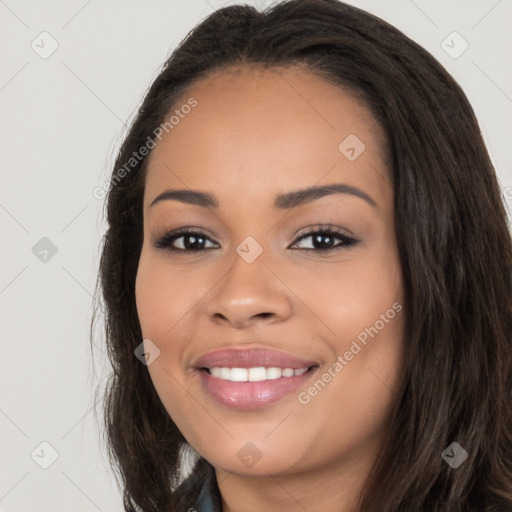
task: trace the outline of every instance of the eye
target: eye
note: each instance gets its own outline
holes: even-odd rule
[[[324,227],[319,227],[301,234],[296,242],[291,247],[295,246],[300,242],[307,239],[311,239],[310,247],[302,248],[301,250],[308,252],[320,252],[325,253],[331,251],[350,247],[356,244],[359,241],[342,230],[331,226],[326,226]],[[334,242],[337,238],[340,242],[336,244]]]
[[[293,248],[301,243],[303,245],[298,249],[307,252],[325,253],[331,251],[351,247],[359,241],[342,230],[331,226],[325,226],[301,233],[299,237],[290,247]],[[183,253],[202,252],[206,249],[219,248],[218,244],[212,241],[210,237],[202,231],[196,228],[184,227],[172,232],[167,233],[158,239],[154,244],[157,249],[164,249],[173,253]],[[309,238],[311,239],[310,247],[304,247],[303,241]],[[337,238],[340,242],[336,244],[334,243]]]
[[[175,231],[166,234],[157,240],[154,246],[159,249],[165,249],[171,252],[179,253],[180,252],[200,252],[205,249],[208,242],[212,243],[210,238],[202,231],[185,227]]]

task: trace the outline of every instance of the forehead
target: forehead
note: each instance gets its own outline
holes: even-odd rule
[[[269,202],[280,192],[336,182],[343,182],[366,189],[370,194],[381,195],[382,187],[389,187],[386,153],[387,149],[384,133],[366,106],[353,95],[300,67],[263,69],[252,66],[239,66],[209,76],[192,84],[168,114],[166,120],[174,113],[174,122],[150,154],[146,181],[145,208],[152,199],[166,188],[191,188],[214,192],[217,197],[236,202],[240,192],[244,191],[243,202],[254,200]],[[197,102],[193,108],[180,109],[191,97]]]

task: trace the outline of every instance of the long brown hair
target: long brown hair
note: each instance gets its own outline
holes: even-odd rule
[[[142,338],[135,302],[135,280],[143,238],[142,205],[147,157],[141,159],[119,178],[119,170],[148,140],[192,82],[241,63],[281,68],[299,63],[328,81],[356,94],[371,110],[387,135],[395,201],[395,224],[404,282],[406,311],[404,384],[398,395],[386,443],[370,475],[360,503],[360,511],[401,512],[512,511],[512,318],[511,295],[512,245],[503,198],[472,107],[458,84],[428,52],[382,19],[336,0],[287,0],[261,12],[247,5],[234,5],[217,10],[195,27],[173,52],[150,87],[117,156],[106,201],[107,230],[104,236],[96,294],[100,287],[105,308],[106,348],[113,370],[105,389],[104,418],[110,462],[121,475],[125,510],[151,512],[186,510],[175,489],[181,480],[181,450],[187,443],[157,396],[146,367],[133,355]],[[455,440],[469,454],[456,470],[444,461],[440,454]],[[201,457],[194,471],[198,476],[213,468]]]

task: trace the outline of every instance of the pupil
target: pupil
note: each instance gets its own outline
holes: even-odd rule
[[[321,247],[325,247],[326,246],[330,247],[331,242],[332,244],[332,239],[331,235],[320,234],[315,237],[315,241],[319,243]],[[321,239],[325,239],[328,241],[323,243],[322,244]]]
[[[201,237],[192,236],[188,236],[185,240],[189,240],[192,242],[190,243],[186,243],[187,248],[192,249],[196,249],[201,248],[203,244],[198,241],[204,242],[204,239]]]

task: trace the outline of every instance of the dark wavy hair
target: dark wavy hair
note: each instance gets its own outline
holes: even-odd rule
[[[248,65],[275,69],[296,65],[357,96],[371,111],[386,133],[394,194],[396,235],[404,282],[406,362],[385,445],[369,476],[360,503],[360,511],[401,512],[512,511],[512,320],[511,295],[512,244],[504,201],[474,111],[460,86],[427,51],[380,18],[336,0],[287,0],[274,5],[262,12],[248,5],[234,5],[217,10],[194,28],[172,53],[147,92],[117,155],[106,200],[107,230],[104,234],[96,294],[102,293],[107,353],[113,369],[105,388],[104,421],[110,463],[122,478],[125,511],[155,512],[184,510],[197,494],[197,486],[181,486],[183,455],[187,443],[158,397],[146,367],[133,355],[142,338],[135,300],[135,281],[143,237],[143,198],[147,155],[121,179],[115,174],[146,141],[155,139],[154,132],[193,82],[235,66]],[[454,470],[440,455],[455,440],[469,453],[466,461]],[[213,467],[199,455],[192,473],[200,481]],[[96,305],[91,324],[91,333],[98,311]]]

